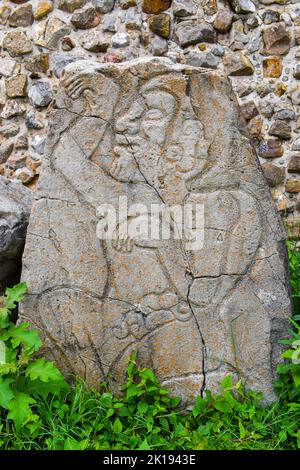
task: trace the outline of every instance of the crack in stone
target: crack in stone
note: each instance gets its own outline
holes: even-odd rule
[[[193,281],[193,277],[190,276],[187,295],[187,302],[194,319],[201,340],[202,358],[201,368],[202,372],[203,380],[201,387],[200,392],[201,397],[203,397],[206,385],[206,368],[207,352],[206,345],[203,334],[201,330],[200,324],[194,311],[190,300],[190,292],[192,285]]]

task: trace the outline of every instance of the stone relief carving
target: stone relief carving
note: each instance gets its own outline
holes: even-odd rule
[[[165,60],[150,59],[122,65],[79,62],[66,69],[51,120],[48,147],[48,163],[43,172],[28,243],[29,248],[39,236],[44,238],[40,261],[42,274],[38,281],[30,269],[31,263],[29,249],[25,253],[24,279],[28,279],[32,292],[23,308],[23,316],[27,318],[32,304],[38,311],[36,323],[44,332],[52,355],[68,369],[85,376],[93,382],[106,379],[117,386],[123,379],[126,358],[132,350],[138,350],[141,363],[153,367],[162,383],[188,400],[217,384],[227,372],[239,373],[253,386],[263,389],[269,398],[273,398],[272,381],[272,347],[270,341],[273,319],[287,320],[290,307],[288,294],[284,285],[284,265],[277,246],[284,236],[249,142],[243,133],[235,105],[226,96],[229,87],[217,74],[172,64]],[[200,250],[186,250],[185,239],[149,240],[142,236],[131,239],[128,235],[110,240],[96,240],[96,208],[103,203],[116,204],[121,196],[126,196],[130,204],[143,204],[144,211],[128,216],[132,224],[138,216],[149,216],[152,204],[170,205],[202,204],[204,208],[204,244]],[[269,299],[276,285],[276,301],[262,302],[259,292],[265,291]],[[55,230],[60,248],[46,234]],[[172,217],[168,221],[172,234],[177,228]],[[211,95],[212,109],[206,109],[207,95]],[[47,214],[46,220],[37,220],[42,212]],[[273,239],[265,238],[270,229]],[[49,265],[44,259],[48,249]],[[72,234],[72,243],[66,238]]]

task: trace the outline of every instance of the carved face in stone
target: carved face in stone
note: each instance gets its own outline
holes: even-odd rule
[[[206,162],[207,152],[207,144],[204,138],[202,126],[193,109],[190,99],[186,94],[186,85],[184,81],[176,81],[172,76],[167,87],[164,76],[164,86],[159,86],[159,78],[154,78],[141,87],[138,100],[134,101],[127,111],[117,118],[115,130],[116,134],[115,138],[113,174],[116,178],[125,181],[129,179],[135,181],[142,180],[135,170],[137,165],[149,182],[161,191],[166,193],[166,197],[176,188],[177,195],[179,190],[181,203],[186,193],[185,181],[201,172]]]

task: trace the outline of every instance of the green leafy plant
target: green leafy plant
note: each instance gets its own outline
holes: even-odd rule
[[[296,241],[289,241],[288,244],[289,266],[290,270],[290,282],[294,313],[296,315],[300,315],[300,248]]]
[[[38,331],[31,329],[29,323],[23,323],[16,325],[10,320],[11,312],[22,299],[27,290],[26,283],[21,283],[12,288],[6,289],[5,295],[0,298],[0,408],[1,414],[6,416],[8,420],[12,420],[17,431],[25,428],[33,433],[40,424],[39,416],[33,412],[37,397],[47,398],[49,394],[57,395],[68,386],[61,373],[53,364],[42,358],[34,358],[42,345]]]

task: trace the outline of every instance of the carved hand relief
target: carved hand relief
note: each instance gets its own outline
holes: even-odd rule
[[[268,399],[273,399],[272,376],[279,354],[273,350],[274,334],[284,330],[291,305],[284,282],[285,270],[280,244],[284,239],[284,232],[252,149],[239,120],[239,114],[228,83],[216,73],[173,64],[165,59],[149,59],[120,64],[98,64],[78,62],[67,67],[50,121],[47,162],[44,166],[25,251],[24,278],[29,283],[31,294],[23,305],[22,316],[28,318],[36,311],[34,322],[43,330],[49,352],[63,368],[85,376],[91,383],[98,383],[105,378],[116,388],[123,382],[127,355],[138,349],[141,364],[152,367],[162,383],[188,401],[208,388],[215,389],[224,375],[230,372],[244,377],[251,386],[264,390]],[[50,234],[56,233],[55,243]]]

